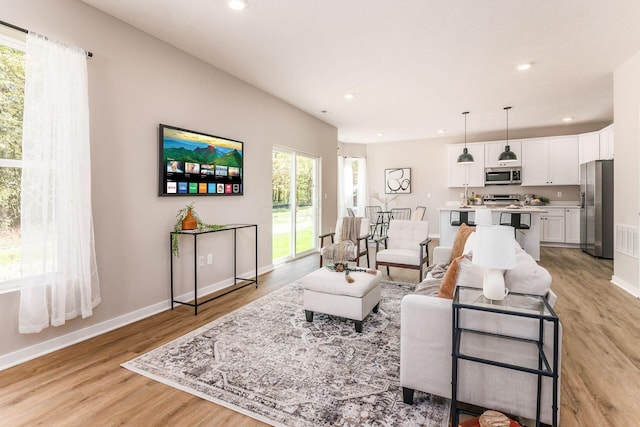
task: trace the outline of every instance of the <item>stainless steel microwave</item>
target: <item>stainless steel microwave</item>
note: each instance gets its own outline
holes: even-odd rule
[[[485,185],[521,185],[521,167],[502,167],[500,168],[485,168]]]

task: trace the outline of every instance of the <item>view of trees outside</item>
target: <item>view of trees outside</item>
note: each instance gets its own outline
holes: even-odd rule
[[[296,237],[295,250],[296,254],[311,250],[314,246],[314,217],[313,213],[314,195],[314,170],[315,160],[308,157],[296,156],[296,200],[297,204],[296,215]]]
[[[0,282],[18,277],[20,260],[20,197],[21,175],[20,161],[22,157],[22,126],[25,76],[24,71],[24,52],[4,45],[0,45]]]
[[[352,160],[352,177],[353,179],[352,183],[353,187],[353,203],[352,207],[357,209],[358,205],[358,190],[360,178],[359,173],[360,159],[357,158]]]
[[[272,157],[272,223],[273,227],[272,258],[276,260],[291,255],[291,244],[292,220],[291,211],[294,207],[291,193],[292,185],[292,166],[294,154],[283,151],[274,150]],[[314,247],[313,235],[315,216],[313,211],[314,207],[314,188],[315,160],[304,156],[295,156],[296,160],[295,177],[295,186],[297,207],[295,216],[296,226],[296,234],[295,251],[299,253]]]
[[[291,183],[291,168],[292,156],[290,153],[273,150],[272,159],[272,259],[276,260],[290,255],[291,227],[290,199]]]

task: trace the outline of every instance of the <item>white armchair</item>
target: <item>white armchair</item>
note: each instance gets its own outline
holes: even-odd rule
[[[355,261],[358,267],[360,264],[360,257],[366,254],[367,260],[367,267],[370,267],[370,262],[367,242],[370,236],[370,221],[366,218],[360,218],[360,228],[357,238],[353,242],[355,245],[352,253],[347,254],[347,258],[346,261]],[[319,236],[320,242],[320,267],[323,267],[323,258],[330,253],[332,246],[341,242],[342,240],[342,234],[343,222],[346,220],[350,220],[354,217],[344,217],[338,219],[336,223],[335,232],[326,233]],[[330,237],[330,244],[325,245],[325,239]]]
[[[428,250],[428,244],[432,240],[428,238],[429,228],[429,223],[425,221],[397,220],[390,220],[388,235],[376,240],[376,270],[380,266],[386,266],[389,275],[389,267],[396,267],[414,269],[419,270],[419,281],[423,280],[423,266],[428,264],[429,259]],[[385,243],[385,249],[380,250],[380,243]]]

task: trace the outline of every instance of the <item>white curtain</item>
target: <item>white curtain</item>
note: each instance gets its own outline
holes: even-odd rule
[[[366,159],[341,156],[338,156],[338,217],[347,215],[346,208],[353,208],[358,216],[363,216],[366,203],[367,186],[366,181]],[[358,164],[358,180],[354,185],[353,168],[354,161]],[[356,200],[354,203],[354,194]]]
[[[338,156],[338,218],[347,216],[347,208],[352,208],[353,206],[352,196],[353,192],[352,160],[350,157]]]
[[[19,321],[19,333],[36,333],[51,325],[58,326],[77,316],[87,317],[92,315],[92,309],[100,302],[99,285],[95,256],[91,201],[91,178],[88,89],[86,53],[81,49],[64,45],[30,32],[27,36],[26,49],[25,87],[23,129],[23,155],[21,217],[22,269]]]

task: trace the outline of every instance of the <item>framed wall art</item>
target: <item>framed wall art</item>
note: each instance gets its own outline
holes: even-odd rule
[[[385,169],[385,194],[407,194],[411,193],[411,168],[394,168],[390,169]]]

